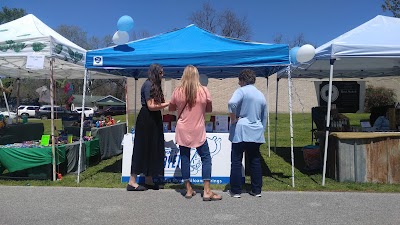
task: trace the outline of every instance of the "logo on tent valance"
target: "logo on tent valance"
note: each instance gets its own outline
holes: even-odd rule
[[[93,66],[103,66],[103,57],[101,56],[94,56],[93,59]]]

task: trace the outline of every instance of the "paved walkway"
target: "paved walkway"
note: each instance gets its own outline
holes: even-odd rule
[[[199,193],[191,199],[185,199],[181,194],[181,190],[167,190],[139,192],[128,192],[123,189],[48,187],[22,187],[0,186],[0,225],[22,224],[39,225],[48,224],[130,224],[239,224],[347,224],[400,224],[400,194],[376,193],[301,192],[263,192],[261,199],[244,193],[240,199],[231,198],[224,192],[216,191],[224,196],[222,201],[208,202],[203,202]]]

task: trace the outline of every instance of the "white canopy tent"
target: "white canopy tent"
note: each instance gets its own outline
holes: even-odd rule
[[[317,48],[314,60],[308,63],[301,64],[292,69],[291,73],[280,73],[279,76],[287,76],[290,80],[290,76],[298,78],[329,78],[329,91],[327,109],[327,118],[330,118],[332,94],[332,81],[334,77],[339,78],[354,78],[375,77],[400,76],[400,19],[378,15],[374,18],[325,44]],[[325,181],[328,141],[330,122],[327,119],[326,128],[323,173],[322,185],[325,185]]]
[[[65,79],[84,79],[85,75],[84,61],[85,63],[86,50],[82,48],[65,38],[49,27],[32,14],[30,14],[16,20],[0,25],[0,76],[16,78],[45,79],[50,79],[51,104],[53,107],[53,86],[54,78]],[[55,162],[54,129],[54,113],[52,106],[51,121],[52,148],[53,158],[53,180],[55,180]],[[92,73],[91,79],[112,79],[114,76],[102,73]],[[82,144],[80,142],[80,150]],[[85,93],[85,86],[83,92]]]

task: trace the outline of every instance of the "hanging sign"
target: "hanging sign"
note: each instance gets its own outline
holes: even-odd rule
[[[26,68],[29,69],[36,70],[43,69],[44,67],[44,60],[45,56],[43,55],[28,55],[27,57]]]

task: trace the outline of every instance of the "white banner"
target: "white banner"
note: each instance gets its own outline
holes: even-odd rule
[[[206,135],[212,159],[212,169],[211,184],[225,184],[229,183],[231,158],[231,143],[228,138],[230,134],[226,133],[207,133]],[[165,182],[181,183],[182,179],[180,165],[181,161],[179,149],[175,142],[175,133],[164,133],[165,145],[164,172]],[[131,165],[131,159],[133,151],[133,139],[132,134],[126,134],[123,143],[124,147],[123,151],[122,172],[122,182],[127,182],[129,181]],[[202,172],[202,165],[200,156],[197,154],[196,149],[192,149],[190,159],[191,159],[190,172],[191,176],[190,178],[192,183],[202,183],[201,170]],[[244,158],[243,160],[242,174],[244,178]],[[144,178],[142,177],[138,180],[142,181]]]
[[[44,60],[45,56],[43,55],[28,55],[27,57],[26,68],[29,69],[36,70],[43,69],[44,67]]]

